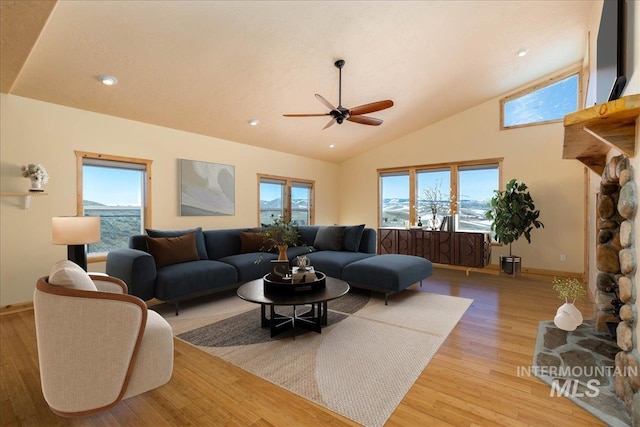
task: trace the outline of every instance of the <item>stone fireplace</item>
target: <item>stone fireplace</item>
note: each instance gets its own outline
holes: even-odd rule
[[[615,391],[631,412],[634,426],[640,426],[640,359],[635,335],[638,319],[638,315],[635,305],[637,291],[634,277],[638,262],[634,235],[635,219],[638,208],[638,189],[627,157],[621,155],[611,159],[604,169],[597,204],[597,212],[599,216],[596,255],[596,267],[598,271],[595,298],[596,303],[595,330],[608,331],[607,323],[614,327],[618,346],[622,350],[615,356]]]

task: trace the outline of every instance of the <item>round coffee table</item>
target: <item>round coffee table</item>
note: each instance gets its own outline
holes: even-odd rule
[[[327,324],[327,302],[345,295],[350,288],[347,282],[334,278],[326,277],[326,284],[325,288],[306,293],[295,294],[291,295],[272,293],[265,294],[263,279],[254,280],[241,285],[237,290],[237,295],[244,300],[261,305],[261,326],[270,328],[271,337],[283,332],[297,327],[321,333],[321,326]],[[275,306],[293,306],[293,312],[291,316],[275,312]],[[295,313],[297,305],[311,305],[310,310],[300,314]],[[267,305],[270,309],[270,315],[267,319],[266,312]]]

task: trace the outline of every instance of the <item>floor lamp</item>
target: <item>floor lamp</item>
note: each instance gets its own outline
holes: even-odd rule
[[[52,217],[52,239],[54,245],[67,245],[68,251],[68,259],[74,262],[87,271],[87,265],[86,244],[92,243],[96,243],[100,241],[100,217],[80,216],[74,217]]]

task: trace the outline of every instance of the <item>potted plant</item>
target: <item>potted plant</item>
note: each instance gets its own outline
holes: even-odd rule
[[[554,324],[560,329],[568,331],[572,331],[582,324],[583,320],[582,314],[574,305],[576,299],[581,299],[586,297],[586,291],[580,282],[574,278],[557,278],[553,280],[553,289],[557,291],[560,298],[565,300],[565,303],[559,307],[554,318]]]
[[[261,233],[263,237],[264,241],[263,251],[268,251],[272,249],[277,248],[279,252],[278,260],[288,260],[286,251],[289,246],[297,246],[300,240],[300,234],[296,224],[291,221],[287,223],[282,216],[276,216],[272,214],[271,217],[271,224],[265,227]]]
[[[512,243],[516,241],[523,235],[531,244],[531,231],[535,228],[544,227],[543,223],[538,220],[541,211],[536,210],[532,197],[527,190],[527,185],[512,178],[508,183],[504,191],[494,190],[495,195],[489,202],[490,209],[485,214],[486,218],[492,220],[491,229],[498,242],[509,245],[509,257],[500,256],[501,270],[509,274],[519,273],[521,258],[512,254]]]
[[[21,167],[22,176],[31,180],[31,191],[42,191],[42,184],[46,184],[48,182],[49,178],[48,174],[45,168],[40,164],[30,164]]]

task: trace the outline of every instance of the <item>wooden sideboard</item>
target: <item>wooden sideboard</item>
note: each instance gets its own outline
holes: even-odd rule
[[[490,263],[491,253],[491,237],[489,233],[435,231],[419,229],[412,229],[380,228],[378,232],[378,254],[401,254],[419,256],[427,259],[434,263],[457,265],[471,267],[485,267]]]

